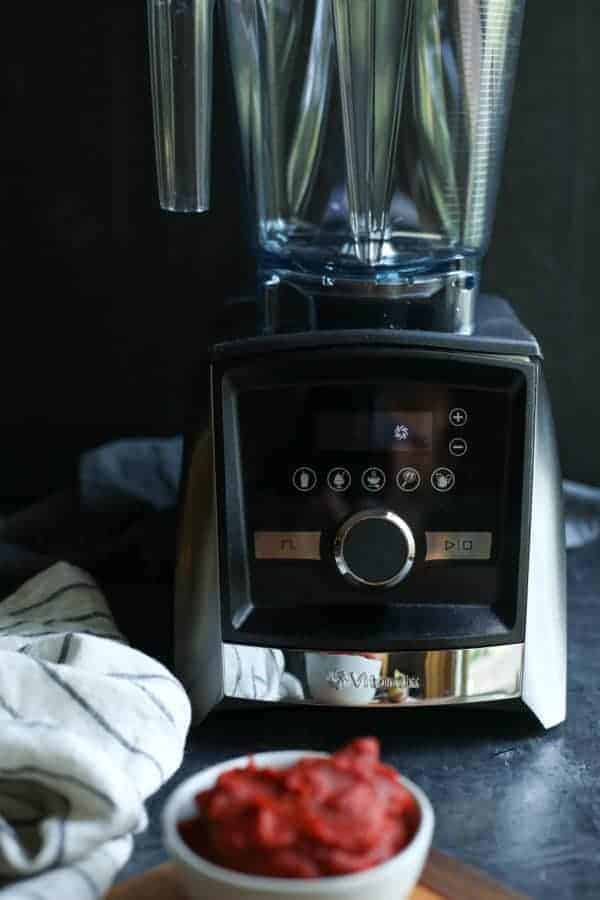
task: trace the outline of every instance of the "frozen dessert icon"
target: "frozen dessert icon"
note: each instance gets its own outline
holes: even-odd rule
[[[450,491],[454,487],[456,480],[454,472],[448,468],[442,467],[435,470],[434,471],[431,476],[431,484],[436,491],[444,493]]]
[[[372,493],[376,493],[382,490],[386,482],[386,476],[382,469],[375,467],[370,467],[363,472],[361,482],[364,489]]]
[[[340,493],[345,491],[351,486],[351,477],[349,472],[346,468],[340,467],[336,467],[328,473],[327,481],[330,488],[334,491]]]
[[[304,466],[297,469],[294,473],[292,479],[294,487],[299,491],[304,492],[309,492],[314,488],[317,482],[317,477],[315,472],[311,467]]]

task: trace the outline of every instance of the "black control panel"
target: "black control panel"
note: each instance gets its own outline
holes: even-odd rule
[[[437,641],[441,638],[502,638],[520,628],[519,580],[522,558],[522,517],[527,453],[528,397],[533,381],[528,365],[429,353],[345,352],[273,359],[224,372],[220,396],[225,456],[222,518],[231,524],[222,551],[222,578],[227,588],[224,627],[238,640],[284,637],[287,626],[291,645],[298,642],[300,629],[309,629],[322,644],[334,628],[338,639],[354,640],[361,628],[377,640]]]

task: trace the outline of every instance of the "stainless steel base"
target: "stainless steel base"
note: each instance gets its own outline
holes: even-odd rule
[[[223,644],[223,674],[224,696],[231,699],[264,701],[283,704],[374,707],[433,706],[515,699],[521,697],[524,651],[522,644],[467,649],[380,653],[338,652],[291,650],[243,645]]]

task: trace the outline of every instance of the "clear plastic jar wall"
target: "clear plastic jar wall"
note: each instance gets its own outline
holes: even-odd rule
[[[464,265],[476,273],[490,236],[525,0],[223,0],[221,7],[226,30],[245,164],[256,212],[258,246],[270,266],[299,271],[399,280],[409,275],[443,272]]]

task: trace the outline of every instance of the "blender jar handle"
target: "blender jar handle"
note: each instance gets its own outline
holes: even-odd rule
[[[210,162],[211,140],[214,0],[147,0],[155,144],[160,205],[163,209],[179,212],[204,212],[210,206]]]

